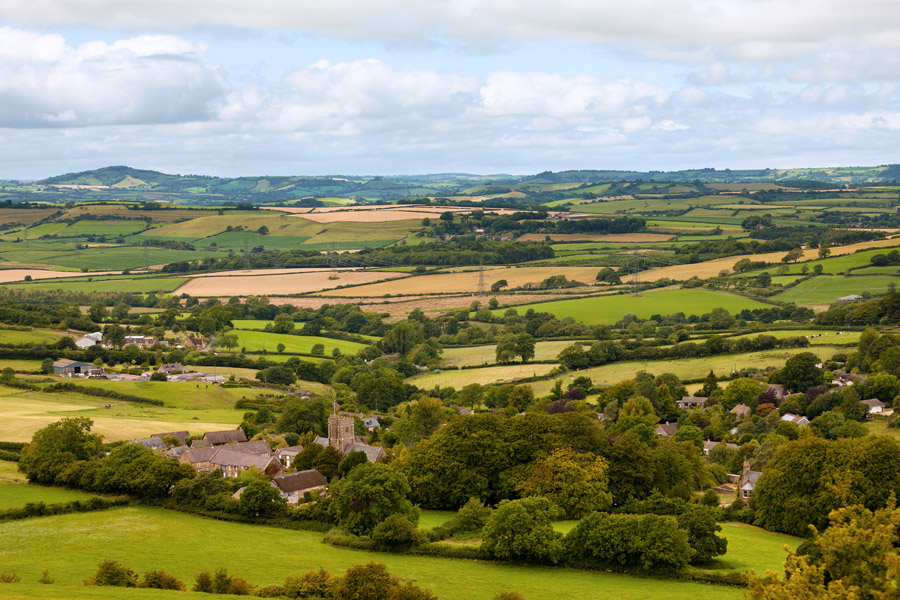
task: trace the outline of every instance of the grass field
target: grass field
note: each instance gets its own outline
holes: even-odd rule
[[[0,482],[8,482],[21,483],[26,481],[25,476],[20,472],[18,470],[16,462],[0,460]]]
[[[22,507],[31,502],[58,503],[89,499],[91,495],[65,489],[0,481],[0,510]]]
[[[531,384],[536,395],[541,396],[549,393],[557,379],[563,380],[564,385],[579,376],[589,376],[596,385],[609,385],[634,377],[639,371],[646,371],[654,375],[672,372],[684,380],[702,378],[711,370],[721,379],[729,376],[732,371],[750,367],[763,369],[767,367],[783,367],[787,358],[802,352],[814,352],[822,359],[826,359],[839,352],[846,352],[846,349],[826,346],[812,348],[779,349],[767,351],[684,359],[671,359],[659,361],[633,361],[616,363],[565,373],[553,379],[535,382]],[[481,381],[482,385],[490,381]]]
[[[244,411],[231,408],[182,408],[134,404],[75,394],[55,394],[0,388],[0,441],[28,442],[35,431],[64,417],[73,416],[88,417],[94,421],[93,431],[103,436],[108,441],[140,439],[154,433],[177,430],[187,430],[194,434],[234,428],[241,422]],[[198,399],[184,395],[184,391],[176,392],[176,388],[169,388],[170,400],[175,404],[193,405]],[[108,402],[112,408],[103,408]]]
[[[451,386],[460,389],[472,383],[478,383],[484,385],[492,383],[508,383],[527,378],[545,375],[559,365],[553,364],[539,363],[541,364],[518,364],[459,370],[450,370],[413,376],[405,380],[422,389],[430,389],[436,386]]]
[[[496,344],[482,346],[444,348],[443,356],[443,366],[475,366],[496,364]],[[540,341],[535,344],[535,355],[534,360],[555,360],[560,351],[574,343],[570,341]]]
[[[181,278],[122,278],[113,280],[75,281],[60,280],[49,282],[24,283],[16,284],[6,284],[11,287],[44,290],[54,290],[84,292],[132,292],[137,293],[160,292],[172,292],[188,280]]]
[[[762,335],[772,336],[778,339],[801,336],[809,336],[811,345],[850,344],[858,343],[861,332],[857,331],[846,331],[842,332],[823,330],[776,330],[774,331],[762,331],[735,336],[730,339],[749,338],[753,338]],[[820,337],[810,338],[815,335]]]
[[[247,352],[258,352],[264,349],[270,353],[274,353],[279,343],[284,344],[286,353],[310,353],[313,345],[320,343],[325,346],[325,356],[331,356],[333,348],[337,348],[344,354],[354,354],[367,346],[363,344],[315,336],[302,336],[255,331],[241,330],[235,330],[234,334],[238,337],[239,347],[245,348]]]
[[[821,304],[835,302],[839,297],[866,292],[877,294],[886,293],[890,284],[898,285],[900,278],[886,275],[874,276],[845,277],[831,276],[817,276],[806,280],[784,292],[775,296],[774,299],[801,304]]]
[[[321,567],[341,575],[349,566],[374,560],[385,563],[395,576],[412,580],[446,600],[488,600],[501,591],[515,590],[529,600],[633,600],[650,598],[668,600],[691,598],[695,600],[742,598],[741,589],[577,570],[510,566],[484,562],[366,552],[323,545],[321,534],[215,521],[148,507],[127,507],[98,512],[39,518],[0,524],[0,562],[5,570],[18,573],[25,582],[34,582],[45,568],[58,582],[46,589],[68,593],[58,597],[81,598],[93,597],[94,588],[85,588],[81,580],[92,574],[101,558],[116,559],[141,573],[150,569],[164,569],[190,584],[198,572],[222,567],[256,585],[282,583],[286,575],[296,575]],[[9,593],[22,593],[24,598],[39,598],[47,592],[34,584],[19,583],[8,586]],[[163,540],[180,540],[190,532],[190,560]],[[127,590],[117,590],[109,598],[128,598]],[[272,551],[290,560],[273,560]]]
[[[550,312],[558,318],[572,317],[577,321],[588,324],[615,323],[629,312],[640,318],[648,318],[655,314],[665,315],[683,312],[687,315],[693,314],[700,315],[708,313],[715,308],[721,307],[733,313],[746,309],[765,308],[769,306],[760,302],[732,294],[698,289],[678,289],[646,292],[642,295],[637,297],[630,295],[614,295],[555,301],[514,307],[521,316],[530,308],[538,312]],[[492,312],[496,315],[503,315],[506,309],[498,309]]]
[[[48,342],[54,342],[60,339],[66,333],[61,331],[40,329],[20,330],[0,329],[0,343],[5,344],[42,344]]]

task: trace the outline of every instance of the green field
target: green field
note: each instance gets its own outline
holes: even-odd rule
[[[496,344],[489,345],[445,348],[443,354],[443,366],[470,366],[491,365],[496,363]],[[573,344],[573,341],[540,341],[535,344],[535,355],[534,360],[555,360],[561,350]]]
[[[87,500],[91,495],[65,489],[0,481],[0,510],[23,507],[28,503],[43,502],[47,504],[68,502],[78,500]]]
[[[766,308],[770,305],[732,294],[698,289],[679,289],[645,292],[641,296],[625,295],[600,296],[570,300],[562,300],[513,307],[523,316],[528,309],[533,309],[537,312],[550,312],[558,318],[573,317],[576,321],[591,325],[604,323],[609,324],[615,323],[628,313],[632,313],[639,318],[648,318],[654,314],[665,315],[683,312],[687,315],[694,314],[699,316],[705,314],[718,307],[724,308],[733,314],[744,309]],[[492,312],[497,316],[502,316],[507,309],[498,309]]]
[[[6,284],[10,287],[43,290],[55,290],[79,292],[131,292],[138,293],[161,292],[171,292],[190,280],[188,278],[139,278],[131,279],[125,278],[88,281],[84,280],[70,281],[63,279],[47,282],[37,282],[13,284]]]
[[[458,389],[475,382],[484,385],[495,383],[507,383],[529,378],[543,376],[549,373],[558,364],[533,363],[529,364],[518,364],[469,369],[449,370],[418,375],[406,379],[406,381],[422,389],[428,390],[436,386],[452,386]]]
[[[53,330],[38,329],[22,330],[0,329],[0,344],[43,344],[47,342],[55,342],[65,335],[65,332]]]
[[[844,296],[866,292],[874,294],[882,294],[887,292],[889,285],[900,283],[900,278],[883,275],[879,276],[839,277],[835,276],[819,276],[808,279],[780,294],[776,295],[775,299],[786,302],[793,302],[799,304],[820,304],[831,303]]]
[[[817,345],[844,344],[854,344],[858,343],[861,332],[857,331],[845,331],[841,332],[824,330],[802,330],[786,330],[762,331],[735,336],[729,339],[753,338],[763,335],[772,336],[778,339],[793,337],[804,336],[810,337],[810,345]],[[820,337],[811,338],[815,335]]]
[[[5,258],[23,263],[31,263],[99,271],[143,268],[145,264],[154,265],[167,264],[173,262],[192,260],[214,255],[212,252],[197,250],[193,251],[148,247],[145,261],[144,248],[133,246],[124,246],[120,247],[102,247],[82,249],[76,253],[74,248],[56,252],[40,251],[24,251],[15,255],[5,254]]]
[[[240,348],[245,348],[245,352],[258,352],[264,350],[274,354],[279,343],[284,344],[286,353],[303,353],[307,354],[311,352],[313,345],[320,343],[324,345],[326,356],[330,356],[333,349],[338,348],[342,354],[353,354],[366,347],[366,345],[354,342],[314,336],[302,336],[286,334],[279,334],[259,331],[235,330],[235,334],[238,338]]]
[[[536,395],[540,396],[549,394],[556,380],[562,380],[564,385],[579,376],[589,376],[595,385],[610,385],[633,377],[642,370],[655,375],[672,372],[684,380],[703,378],[711,369],[721,379],[729,376],[732,371],[747,368],[783,367],[787,358],[802,352],[814,352],[821,358],[826,359],[839,352],[846,352],[846,348],[839,348],[828,346],[818,346],[814,348],[797,348],[684,359],[670,359],[658,361],[632,361],[616,363],[565,373],[553,379],[535,382],[531,384]],[[479,383],[491,383],[488,379]]]
[[[18,470],[16,462],[0,460],[0,482],[10,482],[21,483],[25,481],[25,476],[20,472]]]
[[[582,570],[508,566],[487,562],[366,552],[322,545],[322,534],[224,522],[147,507],[126,507],[99,512],[37,518],[0,524],[0,563],[5,571],[19,573],[24,583],[9,585],[9,592],[33,599],[62,590],[60,597],[79,598],[96,597],[94,588],[86,588],[81,581],[93,573],[102,558],[116,559],[141,573],[150,569],[163,569],[190,584],[199,571],[226,567],[230,574],[244,577],[253,585],[281,583],[287,575],[297,575],[321,567],[341,575],[349,566],[374,560],[385,563],[395,576],[412,580],[446,600],[489,600],[500,591],[516,590],[529,600],[634,600],[651,598],[663,600],[741,599],[742,591],[736,588],[637,577]],[[33,583],[45,568],[57,582],[45,590]],[[170,541],[183,540],[189,534],[191,551],[175,551]],[[109,598],[165,597],[161,591],[151,596],[131,596],[129,590],[117,590]],[[273,552],[289,560],[273,559]]]

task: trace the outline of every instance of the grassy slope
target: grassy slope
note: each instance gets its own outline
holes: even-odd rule
[[[189,280],[184,278],[143,278],[139,279],[124,279],[92,281],[66,281],[62,279],[51,282],[41,282],[14,284],[10,284],[10,287],[44,290],[59,290],[79,292],[132,292],[136,293],[159,292],[170,292],[185,284]]]
[[[422,389],[432,389],[435,385],[444,386],[452,386],[459,389],[472,383],[478,383],[484,385],[492,383],[502,383],[511,382],[532,377],[545,375],[559,365],[553,364],[513,364],[509,365],[459,370],[451,370],[435,373],[429,373],[412,377],[405,380]]]
[[[80,581],[92,573],[101,558],[115,558],[140,572],[159,567],[190,583],[199,571],[223,567],[257,585],[281,583],[285,576],[323,567],[342,574],[348,566],[375,560],[385,563],[398,577],[413,579],[445,600],[488,600],[501,591],[514,589],[530,600],[581,600],[585,598],[627,600],[649,598],[661,600],[691,598],[697,600],[742,597],[739,589],[575,570],[507,566],[482,562],[364,552],[321,545],[321,534],[220,522],[147,507],[130,507],[100,512],[50,517],[0,524],[0,536],[5,540],[0,549],[0,561],[6,570],[17,572],[26,581],[34,581],[46,567],[57,580],[52,589],[66,589],[70,597],[92,597],[91,589],[86,590]],[[190,531],[190,551],[177,551],[171,543],[183,538]],[[34,597],[25,584],[16,584],[15,589]],[[34,595],[44,592],[35,586]],[[113,597],[129,597],[123,593]]]
[[[30,502],[59,503],[89,499],[90,495],[79,492],[64,489],[0,481],[0,510],[21,507]]]
[[[285,352],[292,353],[309,353],[315,344],[320,343],[325,346],[326,355],[330,356],[333,348],[339,348],[343,354],[354,354],[366,346],[358,343],[313,336],[302,336],[243,330],[234,330],[239,340],[239,347],[243,347],[249,352],[261,351],[264,347],[269,352],[274,352],[278,344],[283,343],[285,347]]]
[[[530,308],[538,312],[549,312],[559,318],[572,317],[577,321],[588,324],[615,323],[628,313],[632,313],[641,318],[647,318],[655,314],[667,315],[678,312],[700,315],[708,313],[714,308],[721,307],[732,313],[738,312],[744,309],[765,308],[769,306],[760,302],[731,294],[698,289],[679,289],[650,292],[646,292],[641,296],[621,295],[594,297],[571,300],[563,300],[515,307],[519,314],[523,315]],[[496,309],[493,314],[502,316],[506,309]]]
[[[443,366],[471,366],[490,365],[496,363],[496,344],[453,348],[446,348],[443,353]],[[573,344],[573,341],[543,341],[535,343],[535,360],[554,360],[563,349]]]
[[[63,332],[55,330],[45,330],[41,329],[21,330],[0,329],[0,343],[7,344],[42,344],[46,342],[54,342],[63,336]]]
[[[823,276],[813,277],[774,297],[775,299],[787,302],[794,302],[800,304],[818,304],[835,302],[837,298],[866,291],[877,294],[887,292],[889,283],[897,284],[900,280],[896,277],[886,275],[876,276],[860,277],[843,277]]]

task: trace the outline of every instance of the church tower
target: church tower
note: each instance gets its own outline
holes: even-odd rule
[[[333,414],[328,418],[328,438],[330,446],[334,447],[343,453],[346,445],[356,442],[354,428],[354,421],[353,417],[344,416]]]

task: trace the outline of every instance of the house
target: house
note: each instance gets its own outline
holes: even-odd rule
[[[276,476],[283,473],[283,467],[276,457],[268,456],[262,456],[241,452],[230,451],[224,447],[214,448],[214,454],[208,459],[209,470],[220,469],[225,478],[235,478],[240,476],[246,471],[253,468],[259,469],[270,476]]]
[[[860,300],[864,298],[860,295],[856,294],[852,294],[847,296],[837,298],[836,302],[850,302]]]
[[[253,454],[261,456],[272,456],[272,451],[267,441],[262,440],[243,442],[228,444],[221,448],[231,451]]]
[[[296,458],[303,450],[303,446],[292,446],[281,448],[276,451],[276,456],[285,468],[290,468]]]
[[[93,364],[66,359],[60,359],[53,363],[54,373],[70,377],[75,376],[83,376],[94,373],[99,369],[102,373],[102,368],[95,367]]]
[[[709,397],[701,397],[685,396],[675,403],[682,409],[689,410],[703,408]]]
[[[739,404],[732,408],[729,412],[735,416],[738,420],[742,420],[746,419],[750,417],[751,413],[750,407],[744,404]]]
[[[139,444],[151,450],[158,450],[165,451],[169,448],[161,438],[153,437],[144,439],[134,440],[133,439],[132,443]]]
[[[176,460],[180,459],[184,452],[190,449],[185,444],[180,446],[176,446],[168,450],[165,455],[166,458],[171,458]]]
[[[211,470],[210,460],[219,448],[209,447],[197,448],[193,447],[186,449],[179,457],[179,462],[190,465],[198,472],[203,472]]]
[[[204,383],[221,384],[226,383],[226,379],[224,376],[216,374],[202,374],[200,378]]]
[[[868,377],[862,374],[845,373],[837,376],[831,381],[832,385],[843,387],[850,386],[863,381]]]
[[[809,424],[809,421],[806,417],[797,415],[792,413],[785,413],[779,420],[792,423],[799,427],[803,427]]]
[[[208,441],[213,445],[219,445],[240,442],[244,442],[248,441],[245,432],[239,428],[235,430],[212,432],[208,432],[204,434],[203,439]]]
[[[167,375],[171,375],[177,373],[182,373],[186,370],[184,366],[180,363],[165,363],[161,365],[157,370],[157,372],[166,374]]]
[[[191,349],[200,348],[204,348],[205,344],[202,338],[189,335],[187,335],[182,345],[187,348],[193,348]]]
[[[721,442],[706,440],[704,442],[704,446],[703,450],[705,455],[708,455],[710,451],[715,447],[721,443]],[[731,449],[738,450],[739,446],[736,444],[730,443],[725,443],[725,447]]]
[[[123,344],[124,346],[131,345],[135,345],[141,348],[151,347],[159,341],[154,337],[147,336],[129,335],[130,336],[125,336]]]
[[[88,334],[76,340],[75,345],[80,349],[85,349],[102,343],[102,332],[93,332],[95,333]]]
[[[208,440],[204,439],[195,439],[191,441],[190,448],[205,448],[212,447],[212,443]]]
[[[290,505],[296,505],[305,494],[314,490],[325,490],[327,482],[326,477],[314,469],[310,469],[290,474],[273,477],[271,484],[279,490],[283,498],[285,498]]]
[[[385,450],[381,447],[368,445],[364,443],[359,442],[346,445],[343,450],[344,455],[348,455],[353,452],[363,452],[366,456],[368,462],[374,463],[383,459],[386,455]]]
[[[379,420],[375,417],[366,417],[362,419],[364,425],[370,432],[376,429],[381,427]]]
[[[157,433],[151,434],[150,438],[162,438],[168,436],[178,439],[181,445],[186,444],[186,441],[189,436],[190,435],[188,431],[175,431],[173,432]]]
[[[666,422],[663,424],[658,425],[654,432],[658,436],[666,437],[670,437],[674,435],[678,428],[678,423],[673,423]]]
[[[758,471],[754,471],[750,470],[749,461],[745,461],[743,465],[743,471],[738,486],[739,497],[743,502],[748,503],[755,489],[758,479],[762,473]]]
[[[877,399],[869,399],[861,401],[869,408],[867,410],[868,414],[879,414],[884,412],[885,407],[884,403]]]

